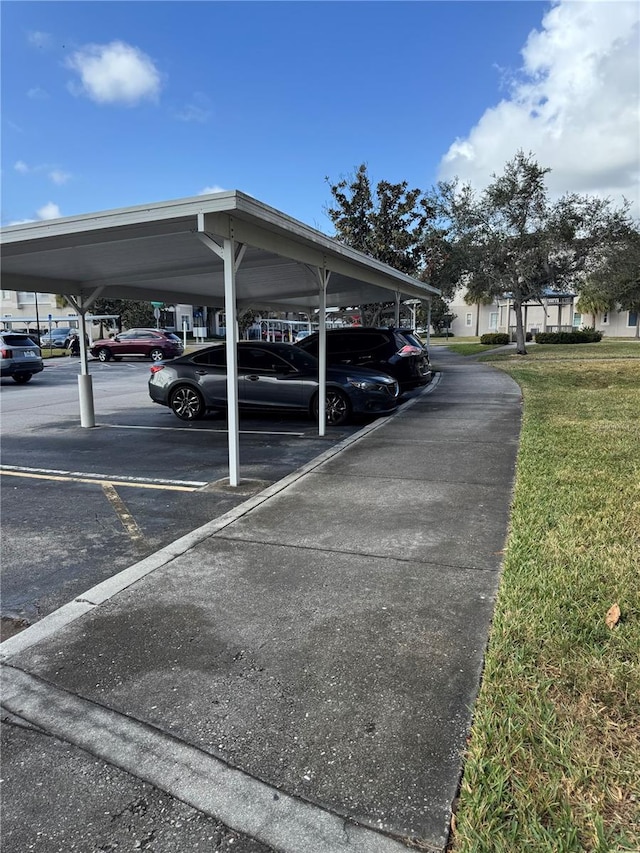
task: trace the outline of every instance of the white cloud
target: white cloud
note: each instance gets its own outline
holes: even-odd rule
[[[55,185],[61,185],[67,182],[71,178],[70,174],[59,169],[54,169],[49,172],[49,177]]]
[[[532,31],[522,51],[523,65],[509,97],[487,110],[465,138],[454,141],[440,164],[440,179],[457,176],[479,188],[486,186],[493,173],[500,173],[519,148],[532,153],[540,166],[552,168],[546,183],[553,196],[568,191],[611,197],[617,204],[625,197],[634,203],[633,214],[640,215],[640,55],[639,51],[640,7],[636,2],[596,0],[560,0],[544,16],[541,29]]]
[[[217,185],[211,185],[213,186],[208,186],[199,191],[196,195],[203,195],[215,193],[224,192],[225,189]]]
[[[197,92],[193,94],[190,102],[185,105],[183,109],[175,113],[175,117],[180,121],[189,122],[206,123],[209,119],[211,115],[210,102],[208,97],[204,93]]]
[[[14,165],[14,170],[23,175],[32,174],[40,174],[47,172],[49,179],[55,184],[59,186],[64,184],[70,180],[72,176],[70,173],[66,172],[59,168],[45,164],[41,164],[30,166],[22,160],[18,160]]]
[[[48,202],[36,211],[36,214],[39,220],[49,220],[59,218],[62,216],[58,205],[52,202]]]
[[[27,39],[30,45],[36,48],[46,48],[52,45],[52,37],[49,33],[38,31],[30,31],[27,35]]]
[[[17,225],[26,224],[38,221],[42,221],[60,218],[62,215],[60,211],[59,206],[52,202],[49,202],[36,211],[36,219],[22,219],[10,221],[7,225]]]
[[[73,94],[83,94],[99,104],[121,104],[132,106],[145,99],[157,101],[161,87],[161,75],[150,58],[139,49],[120,41],[115,41],[105,45],[88,45],[73,54],[67,61],[66,66],[76,72],[80,78],[80,84],[74,81],[68,85]]]

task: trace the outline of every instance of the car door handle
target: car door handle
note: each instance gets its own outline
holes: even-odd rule
[[[197,370],[195,371],[197,375],[207,375],[207,371],[205,370]]]
[[[258,381],[260,377],[258,376],[260,375],[252,374],[248,374],[250,375],[246,375],[246,379],[252,381]]]

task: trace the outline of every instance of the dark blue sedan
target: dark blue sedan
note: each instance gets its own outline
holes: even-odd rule
[[[240,408],[303,411],[318,419],[318,360],[298,347],[290,344],[241,340],[238,344],[238,392]],[[169,407],[178,418],[187,421],[199,419],[208,411],[226,409],[227,400],[226,345],[221,342],[168,361],[159,362],[150,368],[149,393],[152,401]],[[327,423],[335,426],[343,424],[354,414],[375,414],[391,412],[398,406],[399,384],[392,376],[369,369],[332,366],[327,369],[326,410]]]

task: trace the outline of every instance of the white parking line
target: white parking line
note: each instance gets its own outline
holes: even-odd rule
[[[199,488],[208,485],[208,481],[188,481],[138,477],[100,473],[24,467],[2,464],[0,468],[0,473],[16,476],[37,477],[55,479],[77,480],[87,482],[107,482],[121,484],[135,485],[143,487],[161,487],[187,489]]]
[[[229,430],[223,429],[217,429],[185,427],[167,427],[117,424],[108,424],[97,424],[96,426],[101,427],[136,430],[179,431],[187,431],[192,433],[216,433],[227,434]],[[295,437],[306,437],[306,433],[302,432],[286,431],[241,430],[239,434],[254,435],[277,435]]]

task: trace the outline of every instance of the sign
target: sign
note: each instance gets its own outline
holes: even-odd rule
[[[153,312],[154,316],[154,317],[157,321],[160,317],[160,309],[157,307],[155,307]]]
[[[163,302],[159,301],[151,301],[150,305],[151,304],[155,309],[157,309],[161,308],[164,304]]]

